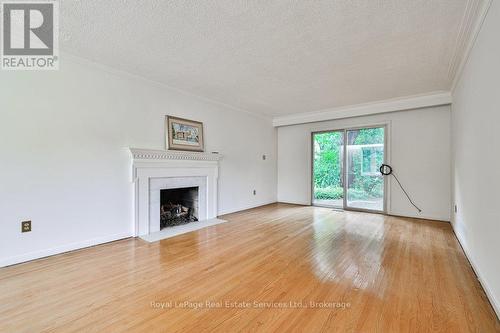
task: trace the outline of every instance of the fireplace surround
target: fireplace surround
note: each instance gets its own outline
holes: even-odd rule
[[[217,217],[217,187],[219,160],[223,157],[219,154],[173,151],[139,149],[129,148],[132,156],[132,180],[134,184],[134,236],[141,236],[146,235],[160,231],[161,209],[161,191],[167,189],[198,187],[198,220],[201,221]]]

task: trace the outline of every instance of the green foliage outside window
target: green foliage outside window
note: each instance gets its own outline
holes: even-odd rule
[[[341,186],[341,176],[342,161],[341,157],[342,151],[341,147],[343,139],[343,132],[328,132],[326,133],[316,134],[314,137],[315,152],[314,161],[315,165],[314,170],[314,179],[315,187],[318,188],[337,187]]]
[[[369,129],[363,129],[356,131],[349,131],[347,140],[348,145],[352,147],[349,151],[349,163],[350,169],[346,181],[349,182],[349,200],[376,198],[381,198],[383,195],[383,177],[377,173],[378,168],[383,162],[383,150],[379,147],[368,147],[364,149],[356,146],[383,144],[384,140],[384,128],[373,128]],[[342,177],[343,131],[338,132],[333,132],[319,133],[314,135],[314,175],[315,199],[332,200],[343,198],[342,183]]]

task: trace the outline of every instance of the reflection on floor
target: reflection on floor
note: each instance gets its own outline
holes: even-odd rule
[[[10,267],[0,269],[0,332],[79,332],[84,331],[107,332],[151,332],[155,331],[178,332],[227,331],[265,332],[500,332],[500,325],[448,223],[354,212],[340,212],[327,208],[274,204],[221,217],[228,222],[152,243],[136,239],[128,239]]]
[[[218,224],[227,222],[227,221],[215,218],[207,220],[192,222],[185,224],[163,228],[163,229],[157,232],[141,236],[140,237],[144,240],[148,242],[155,242],[160,240],[174,237],[179,235],[198,230],[206,228]]]
[[[348,202],[349,207],[354,208],[368,210],[379,211],[383,211],[383,198],[373,198],[375,199],[359,200],[352,200]],[[343,200],[341,199],[330,200],[322,199],[314,199],[312,204],[319,206],[323,206],[339,208],[343,208]]]

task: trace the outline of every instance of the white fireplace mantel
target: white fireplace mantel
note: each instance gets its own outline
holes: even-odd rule
[[[134,161],[147,161],[170,160],[182,160],[205,161],[219,161],[222,157],[222,155],[215,153],[210,153],[194,152],[184,151],[162,150],[140,149],[134,148],[130,148],[131,153]]]
[[[204,200],[203,206],[205,211],[199,213],[205,219],[217,218],[217,197],[218,165],[222,155],[214,153],[207,153],[142,149],[130,148],[132,159],[132,179],[135,185],[134,202],[135,236],[140,236],[159,231],[159,212],[156,212],[158,191],[160,187],[169,188],[184,181],[196,182],[202,179],[199,189],[203,188],[203,193],[199,196]]]

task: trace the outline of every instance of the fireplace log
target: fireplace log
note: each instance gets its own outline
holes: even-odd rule
[[[161,228],[168,226],[174,226],[187,223],[192,222],[198,221],[198,219],[193,215],[192,208],[186,207],[180,204],[174,204],[170,202],[168,204],[164,204],[160,206],[160,222]]]

